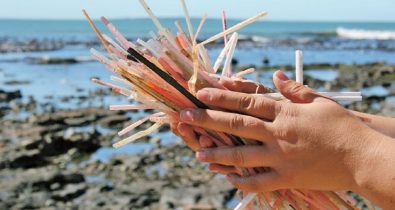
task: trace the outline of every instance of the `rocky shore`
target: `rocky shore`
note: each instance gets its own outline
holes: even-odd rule
[[[113,141],[118,139],[116,132],[143,113],[126,113],[118,111],[108,111],[106,107],[83,107],[71,109],[60,109],[55,105],[44,104],[31,97],[27,99],[23,92],[17,90],[11,91],[0,90],[0,180],[0,209],[225,209],[233,206],[235,189],[221,176],[208,172],[206,166],[193,159],[193,153],[177,140],[166,143],[168,128],[164,128],[154,137],[148,137],[131,147],[131,151],[121,152],[97,158],[102,151],[114,151],[109,147]],[[381,91],[366,94],[363,102],[345,104],[346,107],[354,110],[395,117],[395,66],[379,63],[362,65],[321,64],[306,66],[306,71],[318,69],[323,70],[337,70],[337,78],[333,80],[322,80],[305,75],[305,84],[316,89],[323,88],[329,90],[355,90],[377,88]],[[75,99],[86,102],[97,97],[106,97],[110,92],[102,89],[89,95]],[[133,152],[133,150],[143,145],[144,150]],[[29,80],[18,85],[29,85]],[[13,84],[1,84],[7,86]]]

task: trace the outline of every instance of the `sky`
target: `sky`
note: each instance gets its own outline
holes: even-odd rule
[[[213,18],[218,17],[222,10],[226,11],[228,18],[246,18],[254,15],[261,11],[265,11],[269,12],[268,20],[309,21],[386,21],[395,22],[395,0],[186,0],[188,6],[192,17],[201,17],[206,11],[209,17]],[[103,15],[110,18],[139,18],[147,16],[137,0],[0,0],[0,19],[82,19],[81,9],[86,8],[92,17],[97,18]],[[146,0],[155,14],[160,17],[179,17],[183,15],[179,0]]]

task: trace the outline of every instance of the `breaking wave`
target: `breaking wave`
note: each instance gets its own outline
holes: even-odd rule
[[[366,39],[385,40],[395,40],[395,31],[375,30],[354,29],[350,29],[340,27],[336,29],[337,35],[340,37],[351,39]]]

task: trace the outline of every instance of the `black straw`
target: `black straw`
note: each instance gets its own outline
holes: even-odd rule
[[[203,103],[182,86],[172,77],[158,67],[143,56],[138,52],[132,48],[129,48],[127,51],[131,54],[126,57],[130,60],[136,61],[136,60],[144,64],[145,65],[160,77],[177,90],[187,98],[199,108],[204,109],[208,109],[209,107]]]

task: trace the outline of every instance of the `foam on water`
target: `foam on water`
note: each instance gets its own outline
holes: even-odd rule
[[[366,39],[385,40],[395,40],[395,31],[381,30],[375,30],[355,29],[351,29],[339,27],[336,31],[338,36],[350,39]]]

